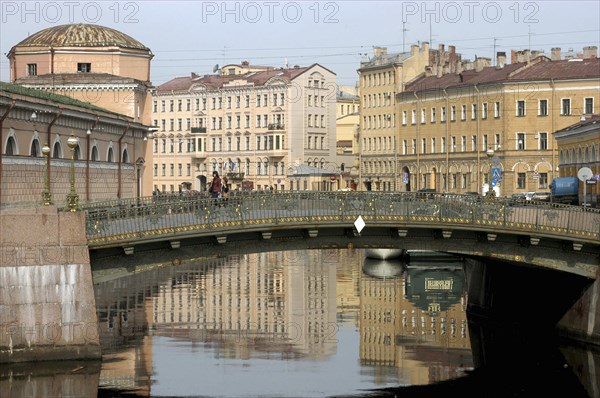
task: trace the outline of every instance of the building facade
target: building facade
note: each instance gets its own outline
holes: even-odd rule
[[[157,131],[154,136],[153,148],[154,162],[153,167],[154,189],[163,192],[176,192],[186,186],[198,191],[204,191],[213,171],[226,175],[233,190],[292,190],[315,189],[307,178],[296,176],[295,169],[303,165],[329,170],[337,167],[335,160],[336,77],[334,73],[317,63],[308,67],[278,68],[255,68],[245,62],[239,65],[226,65],[219,74],[176,78],[158,86],[153,98],[152,119]],[[323,184],[317,184],[317,189],[331,189],[331,182],[323,180]]]
[[[460,54],[456,54],[454,46],[450,46],[447,52],[442,44],[437,50],[430,49],[429,43],[425,42],[420,46],[413,45],[409,52],[388,54],[386,47],[375,47],[373,57],[362,62],[358,70],[359,78],[359,95],[361,99],[359,141],[361,189],[388,190],[399,190],[398,177],[398,167],[398,119],[396,99],[397,94],[404,91],[407,83],[423,73],[427,69],[447,73],[454,71],[460,60]]]
[[[576,122],[583,116],[597,112],[600,90],[600,60],[594,56],[583,59],[552,60],[542,55],[522,62],[506,64],[504,54],[500,53],[496,66],[486,66],[489,62],[477,62],[458,73],[423,76],[408,84],[405,91],[397,94],[399,151],[400,191],[415,191],[421,189],[434,189],[439,192],[472,192],[485,193],[491,184],[496,193],[502,196],[531,191],[548,191],[551,180],[559,175],[559,154],[552,133]],[[362,175],[381,175],[390,180],[398,178],[382,162],[377,161],[366,165]],[[376,149],[385,151],[379,144]]]
[[[576,177],[581,168],[586,167],[592,171],[593,178],[586,182],[586,188],[584,193],[583,184],[581,181],[579,191],[581,199],[585,192],[586,198],[586,202],[596,207],[599,207],[600,191],[598,187],[600,183],[600,114],[584,115],[579,122],[553,133],[557,144],[559,177]]]
[[[336,111],[336,141],[337,163],[341,172],[341,189],[349,189],[356,190],[358,181],[358,137],[360,114],[360,98],[357,93],[358,91],[356,87],[340,86],[338,89]]]
[[[149,132],[148,127],[122,115],[71,98],[7,83],[0,83],[0,206],[11,206],[43,202],[42,193],[46,190],[50,193],[52,204],[65,205],[72,185],[81,202],[142,196],[143,166],[145,162],[146,138]],[[68,142],[72,136],[78,141],[72,150]],[[71,182],[70,167],[74,169],[74,177]]]

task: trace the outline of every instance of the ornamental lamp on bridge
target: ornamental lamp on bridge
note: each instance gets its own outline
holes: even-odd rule
[[[70,212],[76,212],[79,208],[79,198],[75,190],[75,170],[74,166],[75,160],[75,150],[79,144],[79,139],[72,134],[67,140],[67,144],[71,151],[70,174],[70,192],[67,196],[67,206]]]

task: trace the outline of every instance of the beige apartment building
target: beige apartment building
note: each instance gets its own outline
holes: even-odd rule
[[[460,60],[460,54],[456,53],[454,46],[450,46],[447,52],[442,44],[437,50],[430,49],[429,43],[425,42],[421,46],[413,45],[409,52],[397,53],[388,53],[386,47],[375,47],[373,57],[362,62],[359,69],[359,94],[361,101],[360,114],[359,145],[359,189],[390,190],[398,190],[398,145],[397,134],[398,120],[396,100],[397,94],[404,91],[406,84],[426,71],[426,67],[436,66],[436,70],[447,73],[454,71]],[[381,166],[376,171],[370,167],[374,164]]]
[[[434,189],[439,192],[486,192],[489,188],[490,178],[497,195],[506,196],[519,192],[548,191],[552,179],[559,176],[559,154],[553,132],[574,124],[583,117],[597,112],[600,98],[600,61],[597,57],[595,47],[587,47],[582,58],[561,59],[559,49],[554,49],[552,59],[539,55],[535,57],[528,51],[518,53],[515,63],[507,64],[505,54],[500,52],[495,66],[489,66],[489,59],[479,59],[462,67],[455,73],[436,74],[429,72],[406,85],[405,91],[397,94],[397,101],[400,180],[390,165],[378,160],[363,163],[363,176],[372,177],[378,176],[391,183],[381,189],[393,186],[392,181],[399,180],[398,191],[415,191],[421,189]],[[370,144],[377,151],[392,153],[379,142]]]
[[[154,158],[154,188],[163,192],[176,192],[184,187],[204,192],[214,170],[227,177],[234,190],[282,190],[331,189],[330,177],[310,176],[298,172],[301,166],[309,166],[315,169],[328,171],[339,167],[335,162],[336,75],[318,63],[305,67],[296,66],[289,68],[255,67],[246,62],[236,65],[227,65],[220,69],[218,74],[201,76],[192,73],[189,77],[175,78],[159,86],[154,94],[152,113],[153,123],[158,129],[154,136],[153,150]],[[315,184],[315,178],[323,180]]]

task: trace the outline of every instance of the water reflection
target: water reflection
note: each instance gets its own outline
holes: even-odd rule
[[[538,346],[534,356],[525,356],[528,346],[519,341],[508,342],[506,352],[507,366],[474,370],[470,342],[479,350],[477,343],[490,337],[498,343],[498,330],[467,323],[465,285],[461,267],[454,263],[408,266],[398,261],[365,259],[363,250],[320,250],[316,251],[262,253],[207,259],[125,276],[105,274],[96,278],[95,290],[103,355],[102,362],[18,364],[0,367],[0,397],[74,396],[197,396],[210,397],[289,396],[316,397],[360,394],[376,388],[380,395],[411,397],[424,396],[486,396],[531,396],[535,393],[565,391],[567,396],[587,396],[586,391],[578,380],[582,380],[590,396],[597,397],[598,354],[571,348],[564,352],[572,368],[554,346]]]
[[[442,306],[435,303],[425,310],[414,304],[405,293],[408,275],[400,262],[372,263],[361,250],[321,250],[308,252],[280,252],[240,255],[219,259],[212,259],[98,283],[96,291],[104,359],[100,380],[101,386],[148,395],[246,396],[250,395],[315,396],[355,393],[377,387],[430,383],[456,377],[472,366],[467,333],[464,292],[458,292],[455,302]]]

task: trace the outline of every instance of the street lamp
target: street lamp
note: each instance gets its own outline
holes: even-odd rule
[[[43,205],[47,206],[52,205],[52,196],[49,187],[49,157],[51,150],[47,143],[42,147],[42,153],[46,159],[45,162],[45,170],[44,168],[45,180],[44,189],[42,192]]]
[[[492,159],[494,155],[494,150],[490,147],[486,152],[487,157],[490,162],[490,169],[488,186],[488,190],[486,194],[487,197],[495,197],[495,191],[494,191],[492,186],[493,176],[493,166]]]
[[[79,198],[75,190],[75,170],[74,166],[75,156],[75,149],[79,143],[79,139],[72,134],[67,141],[68,146],[71,150],[70,178],[70,192],[67,196],[67,206],[71,212],[76,212],[79,208],[78,204]]]

